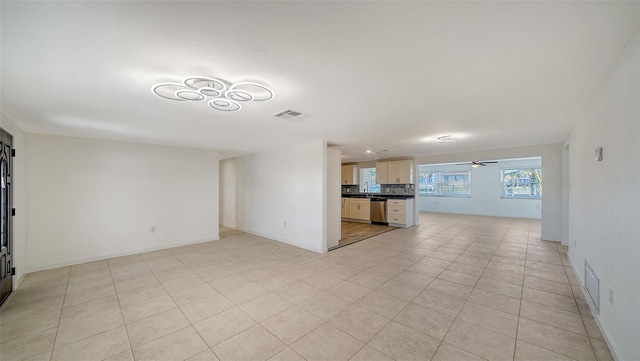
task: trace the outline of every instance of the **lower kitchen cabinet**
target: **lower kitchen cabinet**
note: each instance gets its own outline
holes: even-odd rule
[[[342,200],[341,217],[344,218],[350,218],[350,202],[351,198],[344,198],[343,196]]]
[[[414,199],[390,199],[387,203],[387,220],[390,226],[408,227],[413,226],[414,213],[413,210]]]
[[[370,199],[350,198],[342,198],[342,217],[344,218],[357,220],[370,221]]]

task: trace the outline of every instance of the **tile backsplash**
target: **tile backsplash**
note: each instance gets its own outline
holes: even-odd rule
[[[359,191],[359,185],[342,185],[342,194],[357,194]]]
[[[380,186],[381,190],[380,194],[387,195],[415,195],[415,184],[392,184],[384,185],[384,184]]]
[[[381,190],[380,194],[385,195],[408,195],[410,196],[415,194],[415,184],[389,184],[387,185],[380,185]],[[342,185],[342,194],[359,194],[359,185]]]

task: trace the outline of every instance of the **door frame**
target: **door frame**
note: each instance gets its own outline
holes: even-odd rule
[[[5,277],[0,280],[0,305],[6,301],[13,290],[13,277],[15,274],[15,266],[13,258],[14,243],[13,220],[14,213],[13,202],[13,157],[16,155],[13,147],[13,138],[12,134],[0,127],[0,157],[6,157],[7,169],[6,168],[7,203],[6,208],[7,226],[7,249],[4,262],[0,261],[2,269],[0,272],[5,273]],[[0,192],[2,192],[1,187]]]

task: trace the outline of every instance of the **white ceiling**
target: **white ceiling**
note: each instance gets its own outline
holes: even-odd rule
[[[2,111],[28,132],[173,145],[220,150],[226,156],[250,153],[323,138],[343,151],[343,161],[372,160],[363,150],[388,150],[377,157],[414,156],[561,142],[639,22],[639,2],[272,2],[1,2]],[[224,113],[210,109],[203,103],[171,102],[153,96],[149,88],[157,82],[176,82],[189,75],[220,77],[232,81],[259,81],[274,89],[277,97],[271,102],[247,104],[239,113]],[[299,122],[272,118],[273,113],[290,108],[310,115]],[[431,144],[428,139],[447,134],[457,135],[460,139],[454,144]]]

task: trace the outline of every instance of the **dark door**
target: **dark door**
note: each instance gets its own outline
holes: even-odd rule
[[[12,163],[12,136],[0,128],[0,227],[0,305],[4,302],[12,290],[12,212],[12,192],[11,185]]]

